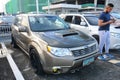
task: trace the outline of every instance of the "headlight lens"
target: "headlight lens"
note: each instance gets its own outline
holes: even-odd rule
[[[66,56],[72,56],[72,54],[69,49],[65,48],[59,48],[47,46],[47,48],[48,52],[52,53],[54,55],[59,57]]]
[[[120,34],[118,33],[111,33],[111,36],[118,38],[120,38]]]

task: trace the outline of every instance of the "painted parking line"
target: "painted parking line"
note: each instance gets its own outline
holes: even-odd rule
[[[120,60],[118,59],[112,59],[107,62],[109,62],[118,66],[120,66]]]
[[[17,80],[25,80],[23,76],[15,63],[12,57],[8,51],[4,43],[1,43],[3,48],[5,51],[3,52],[7,55],[6,56],[11,68],[16,79]]]
[[[120,60],[114,59],[107,61],[114,64],[120,63]]]

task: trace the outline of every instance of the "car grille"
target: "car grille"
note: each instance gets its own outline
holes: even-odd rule
[[[88,54],[96,50],[96,45],[94,43],[94,45],[87,47],[81,48],[83,49],[72,50],[72,53],[75,57],[82,56],[86,54]]]

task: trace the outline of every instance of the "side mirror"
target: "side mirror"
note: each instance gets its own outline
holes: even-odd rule
[[[86,26],[87,25],[86,22],[81,22],[80,25],[82,26]]]
[[[21,26],[20,25],[18,29],[20,33],[21,32],[27,32],[28,31],[26,27]]]

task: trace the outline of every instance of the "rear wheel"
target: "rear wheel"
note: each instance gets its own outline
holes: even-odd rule
[[[30,52],[30,58],[32,67],[35,68],[36,71],[38,75],[39,73],[40,75],[44,74],[44,71],[41,63],[40,60],[38,53],[36,50],[37,49],[31,49]]]

